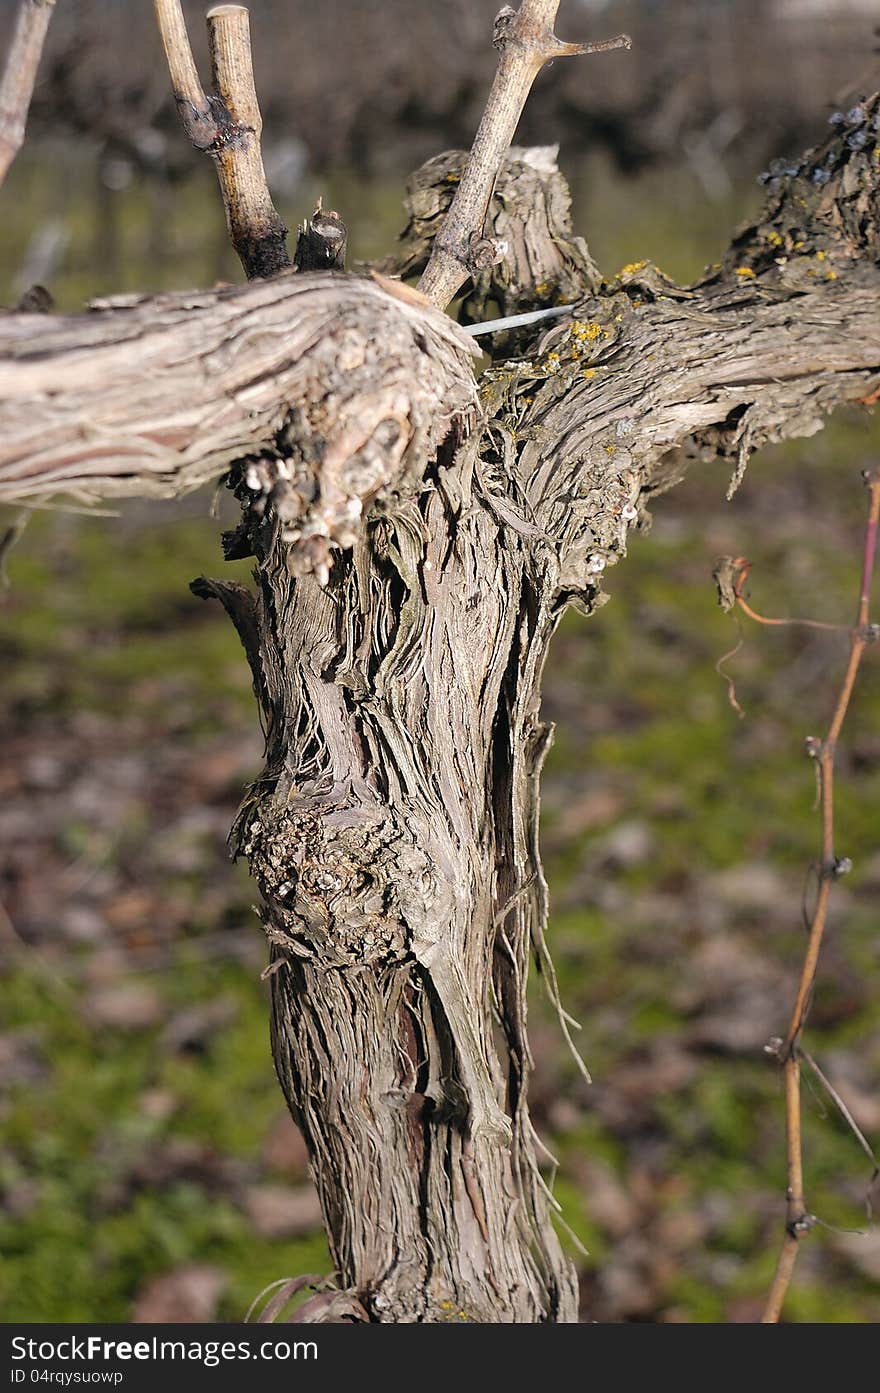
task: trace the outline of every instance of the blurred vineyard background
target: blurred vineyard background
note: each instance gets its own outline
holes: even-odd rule
[[[248,575],[221,560],[218,537],[229,504],[203,493],[173,505],[126,505],[113,516],[36,512],[11,555],[0,610],[3,736],[0,766],[0,1317],[4,1320],[239,1319],[260,1288],[277,1277],[329,1269],[305,1153],[271,1073],[261,937],[245,869],[227,862],[224,843],[242,786],[258,770],[262,746],[245,661],[228,621],[186,589],[196,574]],[[535,1122],[559,1161],[554,1183],[566,1223],[589,1252],[579,1256],[585,1320],[742,1321],[755,1319],[775,1261],[784,1189],[783,1106],[779,1075],[762,1048],[786,1023],[803,943],[801,901],[818,834],[804,737],[824,729],[845,655],[844,636],[751,629],[731,666],[746,719],[738,720],[714,664],[739,636],[716,604],[710,572],[719,553],[751,556],[753,602],[766,612],[848,622],[855,610],[864,501],[858,472],[880,454],[877,414],[852,410],[814,439],[761,452],[731,504],[721,466],[705,468],[656,506],[653,527],[607,581],[612,601],[592,621],[565,618],[548,678],[544,715],[559,724],[545,777],[543,839],[552,897],[551,946],[595,1083],[587,1088],[570,1062],[538,988],[533,999]],[[561,143],[576,219],[606,275],[643,256],[680,279],[696,277],[762,197],[755,175],[820,138],[828,116],[878,85],[874,5],[790,0],[568,4],[559,29],[571,38],[632,32],[633,53],[557,66],[539,81],[520,140]],[[68,310],[99,294],[241,279],[226,240],[211,170],[177,130],[148,3],[58,0],[27,145],[4,186],[0,302],[11,305],[37,280]],[[493,0],[252,2],[252,28],[270,177],[291,227],[321,195],[347,219],[355,258],[383,254],[399,228],[403,178],[422,158],[470,139],[490,74]],[[880,1136],[880,671],[869,653],[841,750],[837,846],[855,865],[836,895],[807,1044],[865,1132]],[[880,1232],[865,1221],[871,1165],[819,1086],[805,1105],[808,1200],[821,1222],[804,1247],[787,1314],[798,1321],[872,1321],[878,1316]],[[201,5],[187,4],[192,36],[201,40]]]

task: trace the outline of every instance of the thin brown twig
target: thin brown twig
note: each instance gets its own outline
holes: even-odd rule
[[[23,144],[28,113],[46,35],[56,0],[21,0],[17,15],[12,39],[0,85],[0,185],[4,181],[8,170]]]
[[[154,0],[154,7],[171,79],[173,93],[184,128],[196,148],[208,148],[215,137],[215,123],[208,99],[200,80],[190,45],[185,21],[179,0]]]
[[[818,894],[810,923],[808,939],[797,993],[785,1039],[774,1043],[773,1051],[782,1062],[785,1081],[787,1173],[785,1232],[774,1276],[761,1323],[779,1322],[802,1239],[817,1222],[807,1211],[804,1192],[800,1088],[800,1037],[805,1026],[825,931],[832,884],[846,864],[837,860],[834,847],[834,763],[837,744],[850,702],[863,653],[874,635],[869,625],[870,593],[880,516],[880,465],[865,474],[870,498],[864,545],[862,571],[856,624],[850,632],[850,654],[828,730],[817,756],[821,779],[821,815],[822,831]]]
[[[735,646],[724,653],[716,662],[715,669],[718,674],[727,684],[727,693],[729,703],[740,719],[745,719],[745,713],[737,697],[735,680],[726,669],[726,663],[738,654],[744,645],[744,638],[740,630],[740,636]]]
[[[812,1055],[801,1045],[800,1050],[801,1056],[815,1074],[848,1126],[873,1168],[871,1185],[880,1172],[880,1163],[873,1149],[857,1123],[846,1103]]]
[[[483,228],[497,174],[514,135],[531,86],[543,66],[556,58],[632,47],[627,34],[592,44],[562,43],[552,31],[560,0],[523,0],[517,11],[506,5],[496,17],[492,42],[500,53],[496,74],[475,139],[457,190],[418,287],[433,303],[444,309],[471,274],[502,259],[505,249],[496,240],[483,238]]]
[[[736,572],[733,588],[733,593],[736,604],[753,621],[764,626],[793,626],[804,627],[826,631],[845,632],[847,626],[816,620],[792,617],[770,617],[762,615],[749,605],[741,592],[753,564],[747,558],[739,557],[732,562]]]
[[[734,558],[724,557],[719,559],[714,572],[721,607],[728,611],[737,606],[749,619],[763,626],[793,626],[833,632],[847,632],[846,626],[808,619],[764,616],[754,609],[744,597],[743,588],[753,564],[744,556]],[[716,664],[716,671],[727,682],[729,702],[741,720],[746,714],[737,698],[735,678],[726,670],[726,663],[738,654],[744,642],[740,628],[740,638],[736,645],[720,657]]]

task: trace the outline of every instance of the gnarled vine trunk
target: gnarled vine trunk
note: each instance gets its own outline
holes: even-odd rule
[[[283,543],[274,538],[260,557],[260,594],[246,624],[267,732],[267,766],[242,807],[235,834],[265,898],[264,924],[272,946],[273,1050],[279,1079],[310,1146],[337,1269],[372,1317],[381,1320],[572,1320],[577,1313],[575,1281],[550,1224],[527,1108],[528,1059],[524,997],[531,942],[542,943],[543,900],[536,846],[537,778],[547,734],[537,718],[539,672],[551,628],[546,583],[531,573],[528,553],[489,509],[474,478],[472,465],[456,475],[457,495],[433,468],[421,496],[376,518],[323,590],[313,577],[291,580]]]
[[[527,972],[534,956],[555,992],[544,936],[547,908],[537,843],[538,779],[551,732],[540,720],[540,681],[552,633],[567,604],[596,608],[604,569],[618,559],[650,496],[676,483],[690,463],[726,458],[736,484],[752,451],[765,441],[814,432],[835,405],[875,398],[880,380],[879,100],[855,109],[820,148],[770,182],[766,210],[698,284],[681,288],[644,262],[605,282],[569,225],[569,199],[550,150],[513,151],[500,171],[480,241],[449,240],[426,283],[470,281],[461,316],[574,303],[549,331],[529,327],[496,337],[488,370],[475,382],[468,339],[434,305],[399,283],[328,272],[288,274],[245,288],[104,305],[85,318],[6,316],[0,322],[0,499],[32,499],[61,491],[86,499],[124,494],[173,495],[225,472],[243,507],[241,525],[224,538],[227,557],[255,556],[257,591],[222,581],[195,581],[195,593],[224,602],[249,658],[266,737],[266,766],[247,793],[231,837],[259,883],[271,958],[273,1052],[281,1086],[308,1143],[340,1285],[355,1311],[377,1321],[572,1321],[578,1313],[573,1268],[559,1247],[528,1110]],[[465,161],[451,153],[414,176],[403,243],[381,270],[413,275],[429,266]]]

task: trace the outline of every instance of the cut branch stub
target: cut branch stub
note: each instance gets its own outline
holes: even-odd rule
[[[484,320],[490,300],[498,304],[502,316],[542,306],[573,302],[599,289],[602,279],[583,238],[574,235],[571,223],[571,195],[557,165],[558,146],[511,147],[498,172],[485,221],[484,233],[506,246],[502,260],[473,273],[473,285],[465,293],[460,315],[462,323]],[[408,178],[405,203],[408,222],[400,237],[398,249],[378,266],[385,275],[413,276],[425,270],[435,238],[447,215],[468,158],[466,151],[450,151],[430,159]]]
[[[544,64],[558,57],[631,47],[631,40],[625,35],[596,44],[563,44],[552,31],[560,0],[523,0],[518,12],[506,6],[496,18],[492,44],[501,51],[495,79],[458,189],[418,287],[434,303],[445,308],[471,274],[486,267],[474,264],[474,245],[480,243],[493,186],[515,132],[532,83]]]
[[[247,8],[230,4],[213,7],[207,14],[214,94],[205,94],[194,61],[179,0],[153,0],[171,78],[172,87],[182,123],[193,145],[211,156],[216,165],[230,238],[249,279],[267,278],[291,266],[286,243],[287,230],[273,205],[263,167],[260,145],[262,122],[254,83]]]
[[[293,264],[301,271],[344,269],[347,246],[347,228],[337,211],[323,209],[322,199],[319,198],[315,210],[310,219],[304,220],[299,230]]]

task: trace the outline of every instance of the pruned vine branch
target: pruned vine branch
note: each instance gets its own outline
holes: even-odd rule
[[[556,37],[553,28],[560,0],[523,0],[517,11],[506,5],[496,17],[492,42],[500,54],[496,76],[467,163],[419,284],[420,291],[441,308],[449,304],[460,287],[471,276],[503,259],[505,242],[484,235],[484,225],[493,186],[512,141],[533,82],[544,65],[557,58],[631,47],[631,40],[625,35],[592,44],[564,43]]]
[[[24,141],[27,118],[46,35],[56,0],[20,0],[13,35],[0,85],[0,186]]]
[[[266,278],[288,268],[291,264],[286,242],[287,230],[273,204],[264,172],[260,144],[262,120],[254,83],[248,12],[244,6],[226,3],[208,10],[207,18],[214,92],[206,94],[199,78],[179,0],[154,0],[154,7],[170,73],[172,88],[184,129],[195,147],[211,155],[216,167],[231,241],[249,279]]]
[[[335,269],[344,271],[347,247],[347,230],[339,213],[334,210],[324,210],[320,197],[311,217],[304,220],[298,231],[294,262],[296,269],[300,271],[325,270]]]

